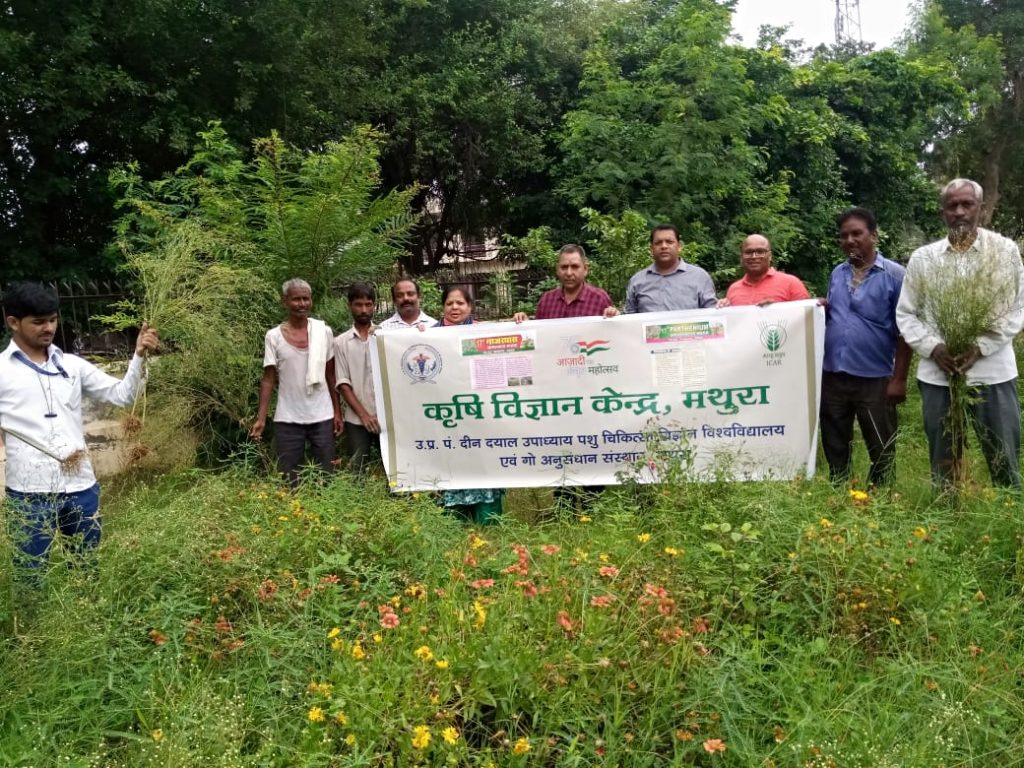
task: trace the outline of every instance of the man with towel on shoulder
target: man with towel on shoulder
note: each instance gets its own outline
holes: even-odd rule
[[[275,431],[275,449],[279,470],[294,487],[298,482],[298,469],[303,460],[308,442],[314,460],[325,473],[334,471],[335,437],[341,434],[343,426],[338,396],[335,387],[333,332],[324,322],[309,317],[312,305],[311,288],[305,280],[293,278],[282,285],[282,304],[289,314],[287,320],[267,332],[265,338],[264,370],[260,386],[258,414],[249,435],[255,440],[261,440],[264,431],[272,393],[277,386],[278,396],[274,415]]]

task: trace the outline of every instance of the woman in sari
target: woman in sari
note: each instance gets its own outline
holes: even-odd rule
[[[445,490],[442,494],[442,504],[446,510],[466,521],[481,524],[487,524],[495,521],[501,514],[504,489],[465,489],[463,490]],[[467,290],[458,286],[448,286],[442,294],[443,317],[434,327],[474,324],[473,311],[474,303]]]

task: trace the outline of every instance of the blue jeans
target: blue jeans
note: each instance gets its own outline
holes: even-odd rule
[[[6,488],[7,504],[12,513],[12,529],[14,541],[20,550],[20,555],[15,555],[16,563],[21,566],[40,567],[45,563],[47,553],[58,534],[68,537],[82,537],[69,543],[76,555],[98,546],[101,534],[101,522],[99,512],[99,483],[85,490],[67,493],[25,493]]]

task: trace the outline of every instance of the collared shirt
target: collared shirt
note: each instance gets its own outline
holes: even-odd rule
[[[354,327],[334,338],[334,353],[336,377],[336,383],[339,388],[343,384],[350,385],[357,400],[371,415],[376,416],[375,401],[370,353],[370,342],[372,334],[363,339]],[[353,408],[345,407],[345,422],[361,425],[361,420]],[[369,334],[376,328],[372,326]]]
[[[680,261],[675,270],[667,274],[658,273],[653,265],[636,273],[630,278],[627,288],[625,307],[625,313],[670,311],[714,307],[717,302],[714,286],[710,275],[700,267]]]
[[[750,281],[747,275],[736,281],[729,286],[726,297],[730,304],[736,306],[759,304],[766,301],[775,302],[782,302],[809,299],[809,294],[803,283],[796,276],[780,272],[770,267],[766,274],[756,283]]]
[[[825,371],[848,374],[869,378],[881,378],[893,375],[896,348],[899,334],[896,322],[896,308],[905,273],[902,266],[876,253],[875,261],[859,285],[853,286],[853,268],[848,260],[840,264],[832,271],[827,296],[825,345],[823,367]]]
[[[536,320],[597,316],[602,315],[606,308],[614,305],[605,290],[584,283],[576,297],[570,302],[566,302],[563,288],[559,287],[545,292],[541,297],[537,305]]]
[[[88,489],[95,484],[96,478],[86,449],[81,408],[82,396],[120,406],[131,405],[143,380],[143,360],[134,355],[124,379],[114,378],[83,359],[50,345],[45,371],[56,372],[59,365],[66,374],[49,375],[39,372],[13,356],[18,347],[13,340],[0,355],[0,427],[4,432],[6,451],[6,487],[25,493],[70,493]],[[85,452],[82,460],[62,466],[60,462],[78,451]],[[48,418],[47,413],[57,414]]]
[[[411,323],[406,323],[397,312],[382,322],[379,327],[382,329],[408,329],[413,328],[422,323],[427,327],[433,326],[437,321],[433,318],[421,310],[419,317]]]
[[[948,377],[931,358],[934,347],[944,341],[919,304],[919,283],[930,273],[946,270],[960,270],[969,276],[974,270],[983,270],[979,277],[990,285],[1007,284],[1007,305],[1000,313],[991,330],[978,338],[976,342],[982,356],[967,372],[967,383],[972,384],[998,384],[1017,377],[1017,367],[1012,342],[1024,325],[1024,267],[1018,247],[1013,241],[989,230],[979,229],[975,241],[965,253],[959,254],[950,247],[948,239],[943,239],[917,249],[911,256],[897,311],[899,327],[907,343],[919,354],[918,379],[931,385],[948,386]]]
[[[266,332],[265,342],[264,367],[274,366],[277,373],[277,400],[273,421],[297,424],[314,424],[333,419],[334,409],[328,386],[317,385],[310,394],[306,381],[309,350],[297,348],[286,341],[279,325]],[[325,325],[327,352],[327,363],[334,359],[333,333],[330,327]]]

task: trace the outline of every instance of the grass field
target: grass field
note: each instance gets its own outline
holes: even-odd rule
[[[897,481],[889,492],[835,489],[825,481],[612,488],[582,517],[546,514],[549,492],[513,491],[503,525],[473,529],[443,515],[427,495],[391,496],[382,480],[361,484],[342,476],[323,488],[311,484],[295,496],[240,471],[123,479],[107,485],[104,542],[93,567],[70,569],[56,561],[36,593],[12,591],[7,570],[0,605],[5,628],[0,660],[0,766],[590,766],[1009,766],[1024,763],[1024,632],[1018,500],[990,490],[980,465],[960,500],[933,497],[916,402],[904,406]]]

